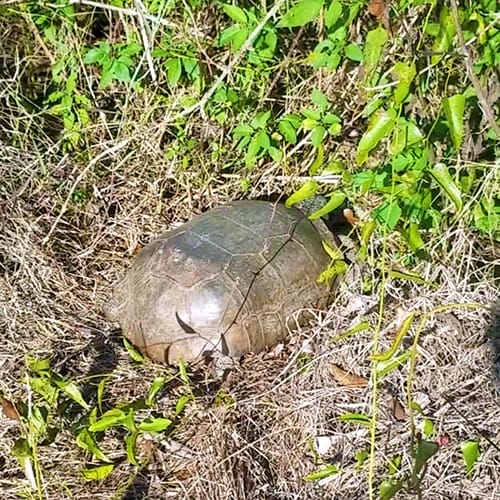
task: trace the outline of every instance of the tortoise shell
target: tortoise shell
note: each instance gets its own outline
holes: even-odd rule
[[[322,244],[322,238],[333,239],[323,221],[312,222],[299,210],[264,201],[238,201],[205,212],[176,229],[166,232],[141,250],[125,277],[117,284],[105,311],[109,319],[119,322],[125,336],[145,354],[155,360],[174,364],[180,357],[188,362],[204,356],[225,355],[237,357],[249,352],[259,352],[281,340],[289,330],[307,320],[304,308],[324,308],[328,303],[331,291],[329,285],[317,283],[318,276],[331,262]]]

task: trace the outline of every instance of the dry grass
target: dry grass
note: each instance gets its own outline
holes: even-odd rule
[[[87,499],[136,498],[293,499],[320,498],[367,499],[368,466],[357,468],[355,454],[370,447],[369,429],[338,419],[345,412],[377,414],[373,476],[376,485],[387,477],[387,460],[399,454],[404,472],[411,469],[409,414],[398,415],[390,407],[395,398],[406,408],[408,378],[413,378],[412,392],[434,424],[437,436],[449,436],[449,442],[431,459],[422,485],[423,499],[471,498],[484,499],[500,498],[500,344],[497,278],[500,249],[457,222],[432,243],[431,259],[412,270],[434,286],[403,280],[388,281],[382,292],[360,293],[360,283],[342,284],[334,303],[309,327],[294,334],[281,351],[247,357],[226,381],[212,380],[206,370],[194,367],[191,373],[194,398],[168,438],[147,436],[138,443],[138,455],[147,464],[140,469],[127,463],[121,433],[109,433],[102,447],[120,464],[104,482],[85,481],[79,471],[91,463],[89,456],[76,446],[73,426],[82,415],[72,414],[53,420],[59,431],[53,443],[39,445],[37,456],[42,472],[42,497]],[[55,371],[78,382],[87,400],[95,405],[97,381],[108,376],[104,398],[108,407],[144,396],[153,378],[170,370],[154,364],[139,365],[130,360],[117,332],[105,320],[101,309],[114,283],[140,247],[165,229],[203,210],[232,199],[290,193],[295,176],[305,175],[312,156],[305,151],[300,164],[266,164],[248,174],[250,189],[244,189],[239,177],[221,168],[236,162],[238,153],[229,149],[223,163],[214,166],[207,152],[206,142],[224,143],[225,131],[192,115],[185,129],[200,142],[189,152],[181,150],[174,130],[161,121],[168,112],[158,107],[155,93],[131,94],[127,105],[109,121],[102,116],[85,133],[89,146],[79,154],[56,155],[57,143],[51,140],[40,115],[27,116],[14,97],[22,95],[22,75],[15,71],[3,80],[0,149],[0,332],[4,341],[0,354],[0,393],[9,401],[26,402],[32,397],[25,376],[27,357],[49,358]],[[404,316],[412,311],[426,313],[451,303],[457,306],[430,317],[421,331],[414,373],[406,364],[382,380],[377,387],[351,388],[340,385],[331,375],[332,364],[370,380],[370,355],[389,348]],[[335,146],[337,155],[350,163],[358,129],[354,116],[360,111],[354,73],[348,70],[299,78],[300,68],[291,68],[296,92],[283,98],[283,108],[293,112],[315,85],[340,104],[338,109],[348,126],[346,137]],[[11,450],[22,429],[19,422],[0,415],[0,489],[3,498],[36,497]],[[466,477],[459,445],[468,439],[480,439],[482,454],[472,474]],[[172,381],[161,395],[154,413],[170,416],[183,385]],[[321,463],[335,463],[341,472],[319,482],[304,482],[304,476],[318,469]],[[378,330],[379,343],[375,349],[373,329],[339,340],[334,338],[365,320]],[[373,253],[387,245],[389,261],[398,241],[373,241]],[[12,51],[12,68],[23,68],[23,51]],[[229,395],[235,404],[214,404],[220,391]],[[364,199],[356,213],[366,214],[374,200]],[[409,349],[417,333],[414,327],[402,342]],[[380,317],[377,307],[382,296],[385,303]],[[9,33],[11,42],[20,33]]]
[[[43,470],[45,497],[112,498],[128,490],[126,498],[158,498],[162,497],[211,498],[315,498],[322,496],[365,498],[366,470],[357,471],[353,455],[370,445],[367,429],[337,420],[345,412],[371,413],[372,388],[350,389],[336,384],[328,368],[333,363],[364,377],[370,377],[369,357],[373,350],[372,333],[363,332],[336,343],[331,339],[366,318],[373,326],[378,322],[377,312],[362,313],[376,303],[376,297],[362,296],[345,285],[329,310],[309,329],[299,332],[278,356],[250,356],[224,383],[195,381],[197,396],[171,437],[190,450],[178,456],[161,441],[153,441],[149,464],[139,472],[124,462],[104,483],[85,482],[78,473],[88,459],[75,445],[69,422],[51,446],[39,446],[38,457]],[[181,189],[162,204],[157,181],[171,166],[147,159],[126,162],[117,157],[106,175],[87,180],[95,196],[80,206],[72,205],[59,221],[46,245],[42,242],[55,221],[77,167],[68,158],[56,164],[33,154],[4,146],[2,163],[1,316],[4,344],[0,359],[2,393],[10,400],[25,401],[28,395],[23,376],[26,356],[50,358],[55,370],[80,382],[88,398],[96,398],[90,376],[109,375],[105,399],[111,404],[130,401],[145,394],[154,375],[164,372],[162,367],[134,365],[102,316],[101,307],[112,285],[136,247],[173,222],[186,218],[191,211],[228,198],[224,191],[214,195],[205,189],[191,189],[192,209]],[[498,297],[493,278],[494,249],[460,227],[448,233],[454,241],[454,252],[433,263],[421,264],[417,271],[429,282],[439,284],[436,289],[409,282],[393,282],[387,285],[379,351],[389,346],[396,331],[398,311],[428,311],[446,304],[482,304],[485,308],[471,309],[457,308],[429,319],[420,338],[413,388],[425,402],[424,411],[434,422],[438,435],[448,434],[450,441],[430,462],[424,484],[425,498],[463,498],[461,491],[469,491],[472,498],[491,498],[493,492],[500,493],[499,450],[480,437],[485,434],[497,443],[500,414],[493,367],[493,314],[491,309]],[[408,418],[397,420],[386,404],[393,397],[404,403],[408,368],[400,368],[383,380],[378,393],[375,478],[384,479],[387,458],[401,454],[406,468],[410,464]],[[9,450],[19,433],[19,424],[4,417],[1,429],[2,489],[12,498],[25,488],[24,476]],[[320,459],[336,463],[343,471],[321,485],[303,482],[303,477],[318,467],[310,443],[320,436],[328,436],[333,442]],[[464,473],[458,445],[467,438],[481,438],[482,452],[480,463],[469,478]],[[158,412],[170,413],[180,389],[173,387],[160,398]],[[230,394],[236,405],[214,407],[213,401],[218,389]],[[105,444],[113,453],[124,453],[118,435]],[[300,370],[300,358],[305,351],[309,357],[308,369]]]

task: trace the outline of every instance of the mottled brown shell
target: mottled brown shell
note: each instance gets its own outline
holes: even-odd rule
[[[142,249],[123,280],[117,284],[106,310],[109,319],[119,322],[125,336],[144,353],[155,360],[171,363],[181,358],[188,361],[217,353],[237,357],[249,352],[258,352],[282,339],[295,323],[294,313],[309,307],[326,307],[330,291],[327,285],[317,283],[317,277],[331,262],[322,245],[322,237],[328,237],[328,231],[322,222],[311,223],[299,210],[263,201],[239,201],[209,211],[194,218],[177,229],[165,233]],[[298,322],[305,318],[299,315]]]

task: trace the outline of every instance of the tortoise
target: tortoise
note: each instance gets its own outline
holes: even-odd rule
[[[332,262],[321,242],[325,238],[331,246],[336,245],[333,235],[321,218],[312,222],[298,209],[267,201],[249,200],[233,202],[202,213],[176,229],[164,233],[141,250],[125,276],[115,287],[105,310],[108,319],[119,322],[123,333],[141,352],[154,360],[174,364],[181,358],[188,362],[204,357],[228,356],[233,359],[250,352],[258,353],[283,339],[287,333],[308,320],[307,308],[326,308],[331,298],[331,284],[319,283],[316,278]]]

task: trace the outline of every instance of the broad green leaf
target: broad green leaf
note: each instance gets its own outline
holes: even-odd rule
[[[123,421],[127,416],[123,411],[117,408],[114,408],[104,413],[94,424],[89,426],[88,430],[91,432],[98,432],[103,431],[111,427],[121,425]]]
[[[131,358],[135,361],[139,363],[143,363],[145,362],[145,358],[140,353],[124,336],[123,338],[123,342],[125,347]]]
[[[325,205],[318,210],[311,214],[308,218],[311,220],[315,220],[325,216],[336,209],[342,205],[346,198],[346,195],[340,191],[336,191],[329,196],[329,199]]]
[[[372,74],[378,63],[382,55],[383,48],[388,38],[386,30],[380,26],[375,29],[368,32],[367,34],[363,52],[363,58],[365,70],[365,75],[364,82],[370,82]]]
[[[342,13],[342,4],[337,0],[333,0],[328,8],[324,14],[324,19],[326,27],[329,28],[334,25],[339,18]]]
[[[463,207],[463,203],[460,189],[457,185],[452,179],[449,172],[448,168],[442,163],[438,163],[430,170],[434,178],[438,183],[442,189],[454,204],[459,213]]]
[[[319,184],[315,181],[311,180],[308,180],[296,191],[286,199],[285,204],[288,208],[309,198],[315,195],[319,188]]]
[[[330,246],[325,240],[322,240],[322,244],[325,251],[329,256],[332,260],[336,261],[343,258],[343,254],[342,253],[338,248],[334,246]]]
[[[93,436],[89,433],[88,429],[84,428],[76,437],[76,444],[83,449],[90,452],[93,456],[99,460],[106,462],[112,462],[102,451],[97,444]]]
[[[328,464],[323,466],[319,469],[304,476],[304,481],[310,482],[319,480],[325,478],[329,477],[334,474],[337,474],[340,470],[336,465],[332,464]]]
[[[312,145],[316,148],[319,148],[321,145],[326,133],[326,129],[322,126],[315,126],[311,134],[311,141]]]
[[[123,62],[118,60],[114,60],[112,64],[110,71],[114,78],[121,82],[127,83],[131,80],[129,66]]]
[[[395,228],[401,217],[402,211],[397,200],[390,202],[386,202],[376,209],[373,215],[375,220],[382,226],[385,226],[390,232]]]
[[[91,468],[83,469],[81,472],[84,477],[89,480],[101,480],[105,478],[112,472],[114,468],[114,464],[110,464],[106,465],[103,465]]]
[[[402,124],[400,120],[393,131],[393,138],[389,148],[390,155],[396,156],[403,152],[406,149],[421,142],[424,137],[421,131],[413,121],[402,120]]]
[[[167,80],[171,87],[176,86],[182,74],[182,66],[180,58],[173,58],[165,61],[165,66],[167,70]]]
[[[48,359],[44,358],[45,359],[28,359],[27,364],[28,370],[29,370],[42,375],[46,372],[50,370],[50,362]]]
[[[145,432],[160,432],[168,428],[172,424],[172,420],[165,418],[155,418],[153,419],[147,419],[142,422],[138,425],[138,430]]]
[[[275,162],[279,162],[282,160],[283,156],[283,154],[281,150],[275,147],[271,146],[267,149],[267,151],[268,153]]]
[[[328,108],[329,104],[328,100],[324,93],[319,90],[315,88],[314,88],[311,93],[311,101],[323,112]]]
[[[352,336],[362,331],[368,330],[372,328],[369,322],[365,321],[363,321],[345,332],[335,336],[332,338],[332,342],[337,342],[341,340],[343,340]]]
[[[301,110],[301,114],[306,118],[314,122],[321,120],[321,113],[315,109],[307,108],[305,108]]]
[[[409,92],[410,86],[416,74],[416,67],[414,63],[409,64],[399,61],[395,63],[393,70],[396,76],[399,81],[394,92],[394,99],[396,104],[402,103],[406,98]]]
[[[469,474],[471,473],[473,469],[475,464],[479,458],[480,454],[479,444],[477,441],[469,440],[461,443],[461,449],[462,453],[465,463],[466,469],[466,473]]]
[[[316,157],[309,167],[309,171],[308,172],[310,176],[312,176],[316,175],[323,165],[324,153],[324,149],[323,145],[320,144],[317,149],[317,152]]]
[[[239,7],[233,5],[227,4],[223,4],[222,7],[225,13],[234,21],[242,24],[246,24],[248,21],[247,16],[244,11],[244,10]]]
[[[404,233],[407,241],[412,251],[417,252],[424,248],[425,244],[420,234],[419,229],[419,225],[415,223],[411,223],[409,229]],[[412,279],[417,282],[417,278],[421,280],[420,283],[424,282],[424,280],[418,277],[414,277],[412,275],[408,275],[412,277],[408,279]]]
[[[433,52],[434,54],[431,59],[432,65],[437,64],[450,48],[453,37],[455,36],[456,30],[451,10],[447,6],[443,6],[440,11],[439,30],[433,44]]]
[[[165,385],[166,381],[165,377],[160,376],[155,378],[152,383],[150,387],[145,401],[147,406],[152,406],[155,404],[156,398]]]
[[[424,468],[429,460],[434,454],[438,452],[439,448],[438,444],[434,442],[421,439],[418,443],[416,449],[415,456],[415,460],[413,474],[418,476]]]
[[[380,500],[389,500],[393,498],[398,492],[404,488],[404,480],[399,480],[390,479],[382,481],[379,492],[380,496]]]
[[[269,119],[271,115],[271,111],[269,110],[267,111],[258,113],[252,120],[250,125],[255,129],[264,129],[266,126]]]
[[[288,10],[283,16],[277,25],[277,27],[285,28],[298,27],[303,26],[317,18],[323,4],[323,0],[298,0],[295,5]]]
[[[137,438],[139,433],[137,432],[132,432],[125,436],[125,441],[127,458],[130,464],[138,466],[138,463],[136,457],[135,451]]]
[[[369,153],[379,144],[381,140],[391,132],[394,126],[396,118],[396,113],[394,109],[385,110],[381,109],[372,115],[366,132],[364,133],[359,142],[356,154],[356,162],[361,166],[368,158]]]
[[[411,356],[411,351],[406,351],[401,354],[395,357],[391,357],[390,359],[378,361],[376,364],[376,371],[379,379],[381,379],[406,362]]]
[[[431,419],[427,418],[425,418],[423,424],[423,434],[428,437],[431,437],[434,433],[434,425]]]
[[[176,415],[180,415],[189,402],[193,400],[193,398],[191,394],[183,394],[178,398],[176,402],[175,411]]]
[[[287,120],[281,120],[278,125],[279,130],[287,142],[291,144],[296,144],[297,140],[297,136],[295,128],[291,122]]]
[[[52,405],[56,404],[59,392],[60,391],[50,383],[50,379],[45,376],[43,377],[30,377],[29,382],[31,390],[40,395],[52,406]]]
[[[464,114],[466,98],[463,94],[456,94],[456,95],[443,99],[443,107],[448,124],[455,149],[458,151],[462,143],[464,132]]]
[[[223,30],[220,34],[218,40],[218,45],[221,46],[227,45],[228,43],[232,42],[235,36],[241,31],[241,27],[238,25],[233,25]]]
[[[234,35],[232,39],[232,47],[233,51],[237,51],[242,47],[248,36],[248,29],[246,28],[240,28]]]
[[[249,125],[240,125],[236,127],[235,127],[233,131],[234,136],[240,137],[250,135],[254,132],[254,129]]]
[[[319,283],[327,283],[331,280],[341,275],[346,273],[348,268],[347,264],[344,260],[336,259],[325,271],[321,272],[316,281]],[[323,240],[323,248],[330,248]]]
[[[400,330],[397,334],[389,350],[383,353],[375,354],[371,356],[371,359],[375,361],[384,361],[390,359],[394,355],[401,343],[404,337],[408,332],[415,318],[416,314],[414,311],[407,316],[403,322]]]
[[[366,415],[359,413],[346,413],[344,414],[343,414],[338,417],[340,421],[351,422],[349,423],[354,423],[366,426],[370,426],[371,424],[371,418]]]
[[[268,134],[263,130],[261,130],[256,134],[255,139],[259,147],[264,150],[268,150],[270,146],[270,139]]]
[[[88,404],[84,399],[82,394],[79,388],[74,383],[70,382],[66,382],[61,386],[61,390],[69,397],[83,408],[88,409],[90,408]]]
[[[345,54],[346,57],[351,60],[357,62],[362,62],[363,60],[363,53],[362,49],[358,45],[354,43],[351,43],[346,46],[344,50]]]

